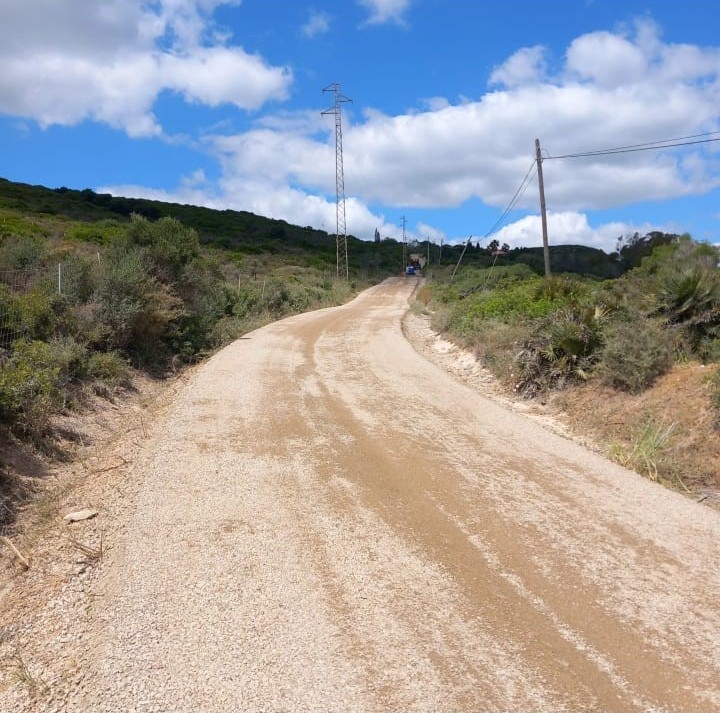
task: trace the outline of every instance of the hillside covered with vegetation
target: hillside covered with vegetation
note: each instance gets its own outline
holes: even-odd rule
[[[12,216],[39,217],[60,231],[70,224],[70,237],[101,244],[107,243],[134,213],[153,221],[170,216],[196,231],[201,245],[221,250],[248,271],[259,264],[296,264],[328,271],[335,270],[335,236],[309,226],[303,227],[241,211],[223,210],[143,199],[128,198],[96,193],[91,190],[53,189],[12,182],[0,178],[0,207]],[[632,262],[634,252],[631,238],[610,255],[598,249],[579,245],[551,246],[551,259],[553,272],[569,272],[606,278],[619,276]],[[348,252],[351,270],[355,276],[379,277],[402,271],[402,244],[396,237],[385,237],[378,243],[362,240],[350,235]],[[497,259],[492,255],[492,248],[481,247],[477,241],[470,240],[468,249],[463,253],[463,245],[429,245],[431,265],[455,265],[462,254],[464,265],[488,267]],[[542,248],[519,248],[508,251],[501,259],[502,264],[525,264],[540,275],[543,270]],[[14,233],[11,219],[7,215],[0,224],[0,236]],[[427,242],[420,242],[411,246],[411,251],[427,255]],[[648,246],[640,239],[640,254]],[[641,236],[635,236],[636,245]]]

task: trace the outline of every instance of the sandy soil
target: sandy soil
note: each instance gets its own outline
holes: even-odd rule
[[[591,381],[556,397],[555,402],[577,426],[592,434],[594,438],[626,453],[631,453],[634,444],[649,421],[670,432],[667,443],[655,460],[659,478],[671,487],[704,499],[705,504],[720,508],[720,437],[713,423],[714,416],[711,406],[709,378],[714,368],[696,363],[676,364],[671,371],[661,377],[641,395],[631,395]]]
[[[703,711],[720,710],[720,515],[623,469],[526,415],[480,395],[422,357],[403,336],[401,322],[414,281],[401,279],[372,288],[346,306],[289,318],[247,335],[208,361],[149,427],[148,437],[123,481],[128,492],[92,522],[109,532],[104,560],[68,579],[36,617],[64,624],[38,651],[38,627],[22,621],[4,629],[6,655],[25,646],[27,672],[15,656],[15,682],[5,668],[0,710],[157,711]]]

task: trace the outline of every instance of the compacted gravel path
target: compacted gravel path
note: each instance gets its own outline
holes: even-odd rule
[[[475,393],[419,356],[402,335],[401,320],[415,280],[397,279],[368,290],[348,305],[293,317],[260,329],[215,355],[197,374],[158,423],[136,470],[142,484],[93,600],[91,633],[83,638],[88,669],[61,706],[70,711],[433,711],[720,711],[720,518],[717,513],[645,480]]]

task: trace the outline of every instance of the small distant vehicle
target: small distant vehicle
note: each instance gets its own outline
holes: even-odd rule
[[[413,265],[408,265],[405,270],[405,274],[408,276],[417,274],[416,273],[416,269]]]

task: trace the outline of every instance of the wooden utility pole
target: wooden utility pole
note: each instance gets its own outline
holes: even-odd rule
[[[402,215],[403,240],[403,254],[402,261],[403,259],[402,272],[404,273],[406,269],[408,264],[407,251],[406,223],[406,217]]]
[[[541,149],[539,139],[536,139],[535,141],[539,191],[540,199],[542,230],[544,264],[545,276],[549,277],[551,274],[548,237],[547,224],[546,207],[542,166],[542,160]]]

